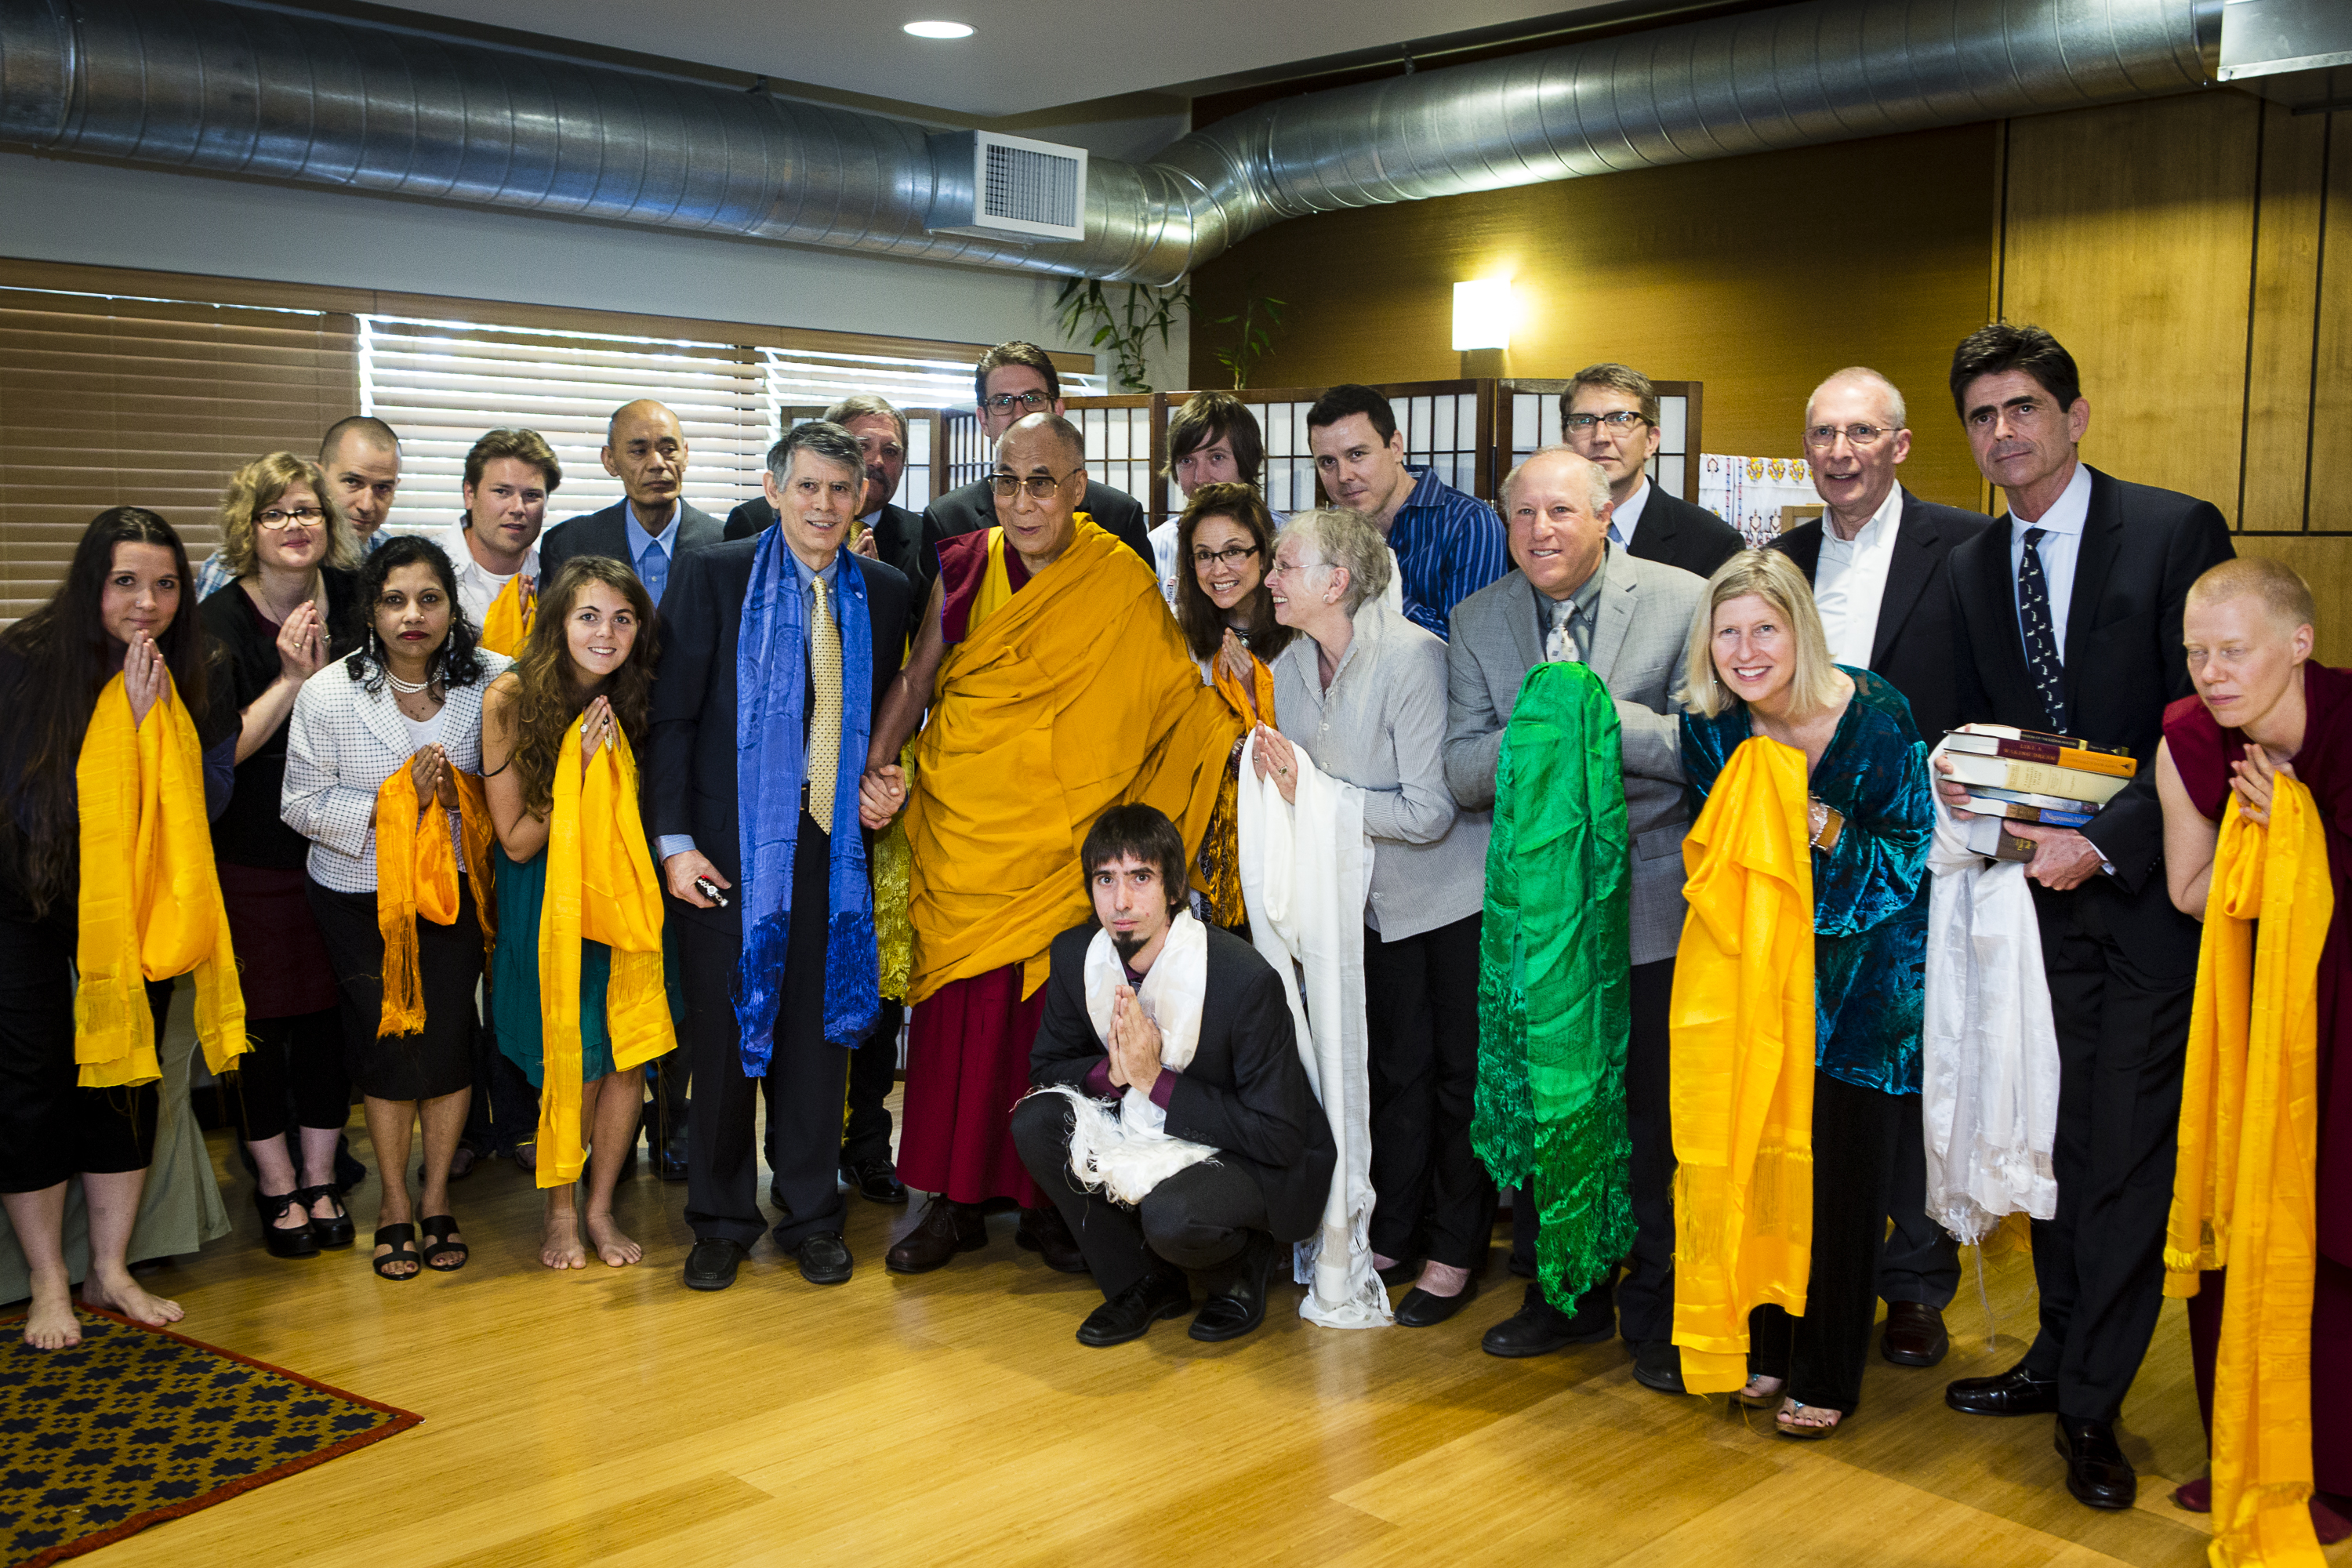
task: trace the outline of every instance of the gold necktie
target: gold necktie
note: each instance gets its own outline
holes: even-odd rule
[[[831,833],[843,715],[840,637],[821,581],[814,588],[811,647],[811,673],[814,695],[808,731],[807,812],[826,833]]]

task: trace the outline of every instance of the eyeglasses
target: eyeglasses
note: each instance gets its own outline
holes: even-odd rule
[[[255,521],[260,528],[274,531],[295,526],[308,526],[321,520],[325,514],[320,509],[304,507],[289,510],[271,509],[259,512]]]
[[[1024,476],[999,473],[988,476],[988,483],[997,499],[1010,499],[1024,488],[1031,498],[1041,500],[1052,498],[1062,484],[1084,469],[1075,468],[1068,473],[1057,477],[1050,474],[1034,474]]]
[[[1051,395],[1041,389],[1016,394],[1007,393],[991,395],[981,400],[983,405],[1002,411],[1018,406],[1032,412],[1049,406],[1053,400]]]
[[[1633,411],[1620,410],[1603,414],[1573,414],[1566,416],[1563,422],[1566,429],[1576,434],[1589,432],[1597,424],[1604,425],[1613,431],[1626,432],[1638,424],[1651,424],[1643,415]]]
[[[1811,426],[1803,433],[1807,447],[1816,449],[1828,449],[1842,434],[1855,449],[1865,449],[1893,432],[1892,427],[1879,426],[1858,423],[1843,426],[1824,425]]]
[[[1235,545],[1215,552],[1194,549],[1192,558],[1197,569],[1213,565],[1228,566],[1236,565],[1259,552],[1259,546],[1254,544]]]

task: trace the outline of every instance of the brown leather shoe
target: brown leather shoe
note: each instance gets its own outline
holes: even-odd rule
[[[1938,1308],[1922,1303],[1903,1301],[1890,1303],[1882,1340],[1882,1353],[1888,1362],[1908,1366],[1929,1367],[1938,1363],[1948,1352],[1948,1337]]]
[[[1039,1252],[1048,1267],[1059,1272],[1076,1274],[1090,1272],[1087,1261],[1059,1210],[1051,1205],[1037,1208],[1023,1208],[1013,1239],[1021,1248]]]
[[[934,1194],[915,1226],[885,1254],[885,1266],[889,1271],[912,1274],[930,1271],[945,1265],[957,1254],[984,1247],[987,1239],[984,1220],[978,1205],[953,1202]]]

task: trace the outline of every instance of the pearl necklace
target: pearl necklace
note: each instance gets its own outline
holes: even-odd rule
[[[425,680],[416,683],[409,683],[394,675],[387,667],[385,673],[388,682],[395,691],[404,695],[413,695],[426,692],[434,683],[434,677],[429,674]]]

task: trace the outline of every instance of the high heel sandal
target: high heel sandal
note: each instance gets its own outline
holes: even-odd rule
[[[299,1190],[281,1194],[265,1194],[257,1186],[254,1194],[256,1207],[261,1217],[266,1248],[272,1257],[288,1259],[314,1257],[320,1248],[305,1207],[305,1223],[299,1227],[280,1227],[276,1221],[302,1205],[302,1193]]]
[[[396,1282],[414,1279],[421,1270],[419,1255],[415,1246],[416,1229],[412,1222],[402,1222],[381,1226],[373,1233],[373,1245],[390,1247],[392,1250],[383,1256],[373,1258],[372,1267],[380,1277]],[[414,1266],[408,1273],[393,1273],[389,1266],[404,1263]]]
[[[424,1265],[437,1272],[449,1273],[465,1267],[470,1249],[465,1242],[449,1239],[459,1225],[453,1215],[425,1216],[422,1223],[424,1235],[427,1243],[423,1251]],[[457,1260],[445,1266],[436,1259],[455,1253]]]
[[[311,1214],[310,1222],[319,1247],[325,1249],[338,1249],[352,1245],[355,1237],[355,1227],[335,1187],[330,1184],[300,1188],[295,1193],[308,1214],[321,1200],[333,1202],[336,1211],[333,1217],[322,1220]]]

